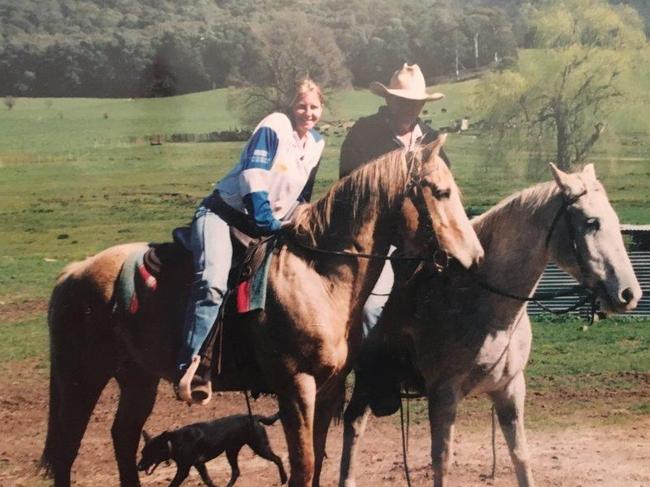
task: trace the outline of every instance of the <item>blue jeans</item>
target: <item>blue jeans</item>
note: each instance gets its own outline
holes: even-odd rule
[[[376,324],[382,312],[392,288],[394,280],[394,273],[392,267],[391,261],[386,260],[382,271],[372,291],[363,308],[363,338],[367,337],[370,331]],[[391,246],[389,256],[394,252],[395,248]]]
[[[216,319],[226,291],[232,256],[232,246],[229,227],[227,223],[209,209],[201,206],[197,210],[192,224],[191,243],[193,258],[193,276],[191,292],[186,312],[181,348],[177,359],[177,370],[180,376],[187,369],[193,356],[198,354]]]

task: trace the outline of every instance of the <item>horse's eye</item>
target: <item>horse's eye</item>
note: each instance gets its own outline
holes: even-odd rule
[[[597,218],[588,218],[585,222],[585,228],[589,231],[590,231],[594,232],[599,230],[600,228],[600,220]]]
[[[434,188],[433,193],[434,197],[439,200],[444,199],[448,199],[450,196],[450,189],[442,189]]]

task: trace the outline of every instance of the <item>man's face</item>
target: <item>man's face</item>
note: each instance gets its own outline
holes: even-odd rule
[[[410,100],[393,96],[390,96],[386,98],[389,113],[395,125],[408,124],[412,125],[419,115],[426,101],[414,100]]]

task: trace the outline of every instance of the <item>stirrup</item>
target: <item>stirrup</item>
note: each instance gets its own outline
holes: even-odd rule
[[[177,395],[183,401],[190,405],[194,404],[205,405],[211,400],[212,390],[211,384],[196,373],[200,364],[201,356],[193,356],[190,364],[178,384]]]

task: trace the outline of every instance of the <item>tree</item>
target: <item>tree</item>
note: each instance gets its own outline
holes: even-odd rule
[[[200,50],[200,36],[195,36],[185,32],[167,31],[160,37],[155,45],[155,53],[153,61],[143,79],[143,95],[148,96],[169,96],[210,89],[211,84],[205,71]]]
[[[344,56],[337,44],[331,30],[308,20],[304,14],[289,12],[281,12],[275,19],[263,24],[256,25],[254,29],[262,51],[261,69],[256,75],[256,79],[248,80],[252,85],[235,99],[231,98],[231,106],[237,109],[244,124],[249,125],[257,122],[264,115],[272,111],[286,109],[290,103],[293,96],[296,81],[308,75],[322,87],[332,88],[349,86],[350,74],[344,63]]]
[[[550,134],[554,142],[556,164],[565,170],[574,164],[582,162],[600,137],[606,125],[607,106],[614,100],[624,95],[624,90],[619,78],[637,49],[646,44],[642,21],[632,8],[621,6],[611,6],[604,0],[545,1],[539,9],[531,13],[530,22],[535,47],[542,49],[537,56],[529,56],[520,60],[514,71],[494,73],[484,79],[478,94],[486,113],[485,120],[487,127],[497,131],[501,136],[512,135],[529,137],[529,142],[542,147]]]
[[[4,103],[8,110],[10,110],[15,106],[16,102],[15,98],[12,96],[6,96],[4,99]]]

